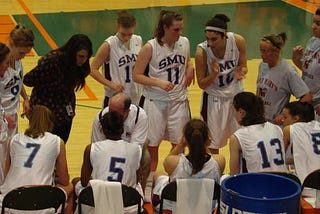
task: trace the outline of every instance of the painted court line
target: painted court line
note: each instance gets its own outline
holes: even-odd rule
[[[39,31],[49,45],[52,49],[57,49],[58,47],[57,45],[38,20],[29,9],[23,0],[17,0],[20,5],[26,13],[29,18],[33,23]],[[86,94],[89,97],[87,98],[80,98],[76,100],[97,100],[97,98],[90,88],[86,85],[85,86],[83,89]]]

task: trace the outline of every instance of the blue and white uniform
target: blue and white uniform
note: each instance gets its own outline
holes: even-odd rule
[[[283,135],[282,131],[280,127],[269,122],[264,122],[266,123],[252,125],[239,128],[234,134],[234,135],[238,140],[241,147],[242,158],[245,159],[248,172],[275,171],[287,171],[287,168],[285,164],[285,155],[283,139]]]
[[[185,84],[186,78],[186,70],[189,58],[190,58],[190,47],[189,40],[185,37],[180,36],[180,37],[172,49],[164,45],[160,45],[155,38],[148,41],[152,48],[152,54],[151,59],[148,65],[148,77],[155,79],[159,79],[169,81],[175,85],[171,91],[167,92],[159,87],[151,86],[144,86],[143,95],[146,98],[144,102],[143,107],[147,114],[148,118],[148,135],[147,137],[150,141],[149,146],[158,146],[163,139],[167,139],[172,143],[177,143],[177,139],[182,136],[182,131],[184,126],[190,118],[190,114],[187,88]]]
[[[132,77],[132,71],[137,58],[137,56],[142,46],[142,37],[134,34],[131,38],[129,42],[129,48],[124,45],[121,41],[118,36],[114,35],[109,37],[105,40],[109,45],[110,51],[109,56],[109,60],[104,63],[103,69],[103,73],[105,77],[110,81],[123,84],[125,89],[123,92],[127,94],[131,99],[134,104],[138,104],[138,100],[140,97],[141,89],[138,88],[142,86],[140,86],[136,83],[133,82]],[[108,87],[105,87],[105,96],[110,97],[117,92]]]
[[[213,83],[212,83],[205,89],[202,97],[201,112],[201,116],[204,121],[207,122],[211,135],[212,135],[210,148],[214,149],[218,149],[226,145],[228,137],[236,130],[240,127],[234,117],[232,108],[231,107],[234,95],[244,90],[242,80],[237,80],[235,76],[235,71],[238,66],[238,64],[240,53],[235,40],[234,33],[228,32],[227,34],[225,56],[221,58],[216,57],[207,43],[207,41],[200,43],[198,46],[204,50],[207,56],[207,75],[213,72],[211,67],[211,63],[214,59],[219,65],[219,73]]]

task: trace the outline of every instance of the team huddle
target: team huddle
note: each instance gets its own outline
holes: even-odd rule
[[[209,178],[219,183],[227,161],[218,151],[229,142],[230,156],[230,172],[224,172],[232,175],[248,172],[279,171],[294,171],[302,182],[309,173],[320,168],[320,74],[318,74],[320,54],[320,8],[315,13],[312,28],[313,34],[305,49],[301,46],[294,47],[292,60],[296,67],[280,56],[287,38],[285,33],[264,35],[259,43],[262,61],[259,65],[256,83],[256,93],[246,92],[242,83],[247,73],[246,41],[241,35],[228,31],[229,18],[223,14],[217,14],[204,24],[204,35],[206,40],[197,45],[194,66],[190,58],[190,43],[187,37],[182,36],[183,16],[175,11],[161,10],[152,39],[143,44],[141,36],[135,34],[136,18],[127,11],[119,11],[117,21],[117,32],[102,43],[90,64],[89,60],[93,53],[91,40],[85,34],[75,34],[62,46],[41,57],[37,65],[24,75],[21,60],[34,46],[34,36],[31,30],[19,24],[10,33],[7,45],[0,43],[0,89],[1,95],[0,128],[0,200],[12,189],[20,186],[45,184],[58,186],[64,189],[68,198],[65,213],[74,213],[76,200],[82,190],[87,187],[92,179],[120,182],[136,189],[145,202],[151,202],[156,211],[159,207],[159,200],[163,189],[167,184],[180,178]],[[80,176],[70,180],[66,158],[66,146],[75,114],[76,100],[75,92],[83,88],[88,74],[103,85],[105,90],[103,106],[94,119],[91,132],[91,142],[85,148]],[[200,111],[201,119],[191,118],[188,96],[188,88],[195,80],[202,91]],[[165,172],[158,172],[159,146],[163,140],[169,141],[173,147],[163,163]],[[17,133],[20,94],[23,98],[23,113],[29,120],[29,127],[23,132]],[[32,87],[30,101],[24,86]],[[292,94],[299,101],[289,102]],[[174,204],[166,204],[166,209],[173,209]],[[298,74],[296,66],[302,71],[302,77]],[[129,213],[133,210],[124,210]]]

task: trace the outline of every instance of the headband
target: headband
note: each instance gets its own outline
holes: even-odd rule
[[[270,37],[266,36],[265,37],[264,35],[263,40],[269,41],[272,45],[278,49],[281,49],[279,45],[274,42]]]
[[[205,29],[205,31],[215,31],[225,33],[226,31],[227,30],[218,27],[208,26],[206,26]]]

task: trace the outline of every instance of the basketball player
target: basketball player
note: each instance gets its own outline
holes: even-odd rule
[[[81,190],[88,185],[89,179],[96,179],[121,182],[121,183],[135,188],[143,195],[140,185],[137,182],[137,170],[139,169],[142,152],[141,147],[135,143],[130,143],[120,139],[124,129],[124,119],[118,112],[110,111],[103,115],[101,122],[103,132],[106,136],[106,140],[100,141],[90,144],[85,148],[80,180],[76,185],[76,195],[78,196]],[[72,182],[75,183],[76,179]]]
[[[0,42],[0,77],[1,79],[4,75],[4,74],[10,65],[10,51],[8,47],[3,43]],[[7,141],[8,135],[8,123],[6,119],[5,118],[5,114],[4,110],[0,104],[0,144],[4,143]],[[2,168],[2,164],[0,167],[0,180],[2,184],[4,177]],[[2,161],[0,161],[2,163],[4,163],[4,157],[2,157]],[[12,128],[14,124],[10,124],[11,126]]]
[[[284,142],[286,147],[290,148],[289,145],[292,145],[293,156],[295,171],[299,178],[302,184],[307,175],[311,172],[315,170],[320,168],[320,148],[319,144],[320,140],[320,122],[314,120],[314,110],[312,105],[308,103],[295,101],[290,103],[285,106],[284,111],[286,111],[284,117],[287,123],[288,118],[295,118],[295,122],[289,125],[284,127]]]
[[[320,9],[317,9],[314,16],[313,20],[312,29],[312,36],[309,40],[306,46],[306,48],[304,51],[302,46],[296,46],[293,50],[293,55],[292,59],[294,63],[298,68],[302,70],[302,78],[311,91],[313,97],[312,104],[314,106],[316,113],[315,117],[320,122],[320,76],[319,72],[320,66],[319,59],[320,61]]]
[[[54,183],[53,177],[54,169],[57,180],[55,181],[57,186],[62,187],[67,192],[68,196],[73,193],[73,188],[69,181],[69,177],[66,156],[65,145],[62,139],[56,135],[50,133],[53,127],[53,116],[51,112],[47,107],[40,105],[35,105],[28,114],[29,126],[24,133],[19,133],[14,136],[9,144],[5,168],[6,177],[4,182],[0,189],[2,196],[3,196],[13,189],[21,186],[30,185],[53,185]],[[71,203],[70,205],[69,202],[65,213],[71,213],[72,209]]]
[[[91,73],[92,77],[105,86],[105,97],[103,107],[107,107],[109,98],[116,92],[122,91],[128,94],[134,104],[138,104],[138,100],[140,97],[139,86],[132,81],[132,73],[133,67],[137,58],[137,55],[141,48],[142,44],[142,37],[134,34],[136,24],[136,20],[134,16],[126,11],[119,11],[117,21],[117,31],[116,35],[108,37],[99,48],[91,64]],[[104,76],[98,71],[101,66],[103,66],[103,72]]]
[[[225,166],[225,159],[222,155],[216,154],[211,155],[207,153],[207,149],[210,144],[210,134],[206,123],[199,119],[191,119],[185,126],[183,130],[183,137],[179,141],[179,142],[173,149],[165,159],[163,165],[167,175],[160,172],[154,176],[155,184],[153,191],[153,206],[157,209],[162,190],[168,183],[182,178],[208,178],[213,179],[220,184],[220,178]],[[187,146],[189,153],[184,155],[184,152]],[[173,210],[170,207],[165,209]]]
[[[195,57],[197,80],[199,86],[203,91],[201,109],[201,117],[208,125],[212,138],[209,148],[212,153],[219,153],[219,149],[227,144],[227,139],[238,127],[231,108],[232,99],[234,95],[243,90],[242,80],[247,72],[246,43],[242,36],[231,32],[227,32],[227,24],[230,20],[225,14],[217,14],[206,23],[204,32],[207,40],[198,45]]]
[[[189,40],[185,37],[181,36],[183,27],[183,17],[179,13],[172,11],[162,10],[159,15],[157,26],[154,33],[154,38],[148,41],[143,47],[139,53],[133,72],[133,77],[134,81],[144,86],[143,95],[140,101],[140,104],[146,112],[148,117],[148,133],[147,138],[151,141],[148,147],[151,158],[151,173],[148,180],[152,183],[153,172],[156,170],[158,162],[158,151],[161,141],[165,139],[169,140],[173,146],[177,143],[177,139],[182,135],[182,130],[184,126],[190,118],[190,114],[187,91],[187,86],[189,86],[194,78],[194,69],[190,57],[190,47]],[[145,199],[150,200],[149,190]]]
[[[230,175],[246,172],[277,171],[287,171],[285,163],[285,150],[283,140],[283,134],[281,128],[278,126],[266,121],[264,117],[264,107],[262,99],[250,92],[240,92],[233,98],[233,106],[236,119],[241,126],[230,138]],[[245,170],[241,170],[241,164],[242,157],[245,161],[242,166],[247,166]]]
[[[265,112],[265,117],[267,121],[282,125],[282,119],[281,112],[285,105],[289,102],[291,95],[293,95],[301,101],[310,102],[312,101],[312,96],[308,87],[299,76],[295,68],[287,60],[281,59],[281,53],[287,38],[286,33],[282,33],[278,34],[270,34],[263,37],[260,42],[260,51],[263,62],[259,63],[259,70],[257,80],[256,94],[264,100]]]
[[[91,143],[104,140],[107,138],[103,132],[102,127],[100,122],[104,114],[110,111],[114,111],[120,113],[124,118],[124,131],[122,134],[122,139],[128,142],[132,143],[136,143],[142,147],[146,141],[148,127],[147,116],[144,110],[140,107],[131,103],[131,100],[129,96],[122,92],[118,92],[109,99],[109,105],[98,113],[94,119],[93,126],[92,125]]]
[[[4,142],[0,147],[0,165],[4,165],[4,159],[6,156],[7,145],[11,138],[17,133],[18,129],[18,114],[20,103],[20,94],[23,99],[23,114],[27,113],[30,109],[30,105],[28,97],[25,89],[23,85],[23,67],[21,59],[30,51],[34,45],[34,35],[31,29],[29,29],[19,23],[10,33],[8,39],[8,43],[7,45],[10,50],[9,59],[9,65],[4,73],[3,72],[0,78],[0,83],[1,105],[3,108],[5,113],[5,117],[8,122],[8,137],[7,142]],[[4,183],[3,182],[3,178],[0,178],[0,184]]]

